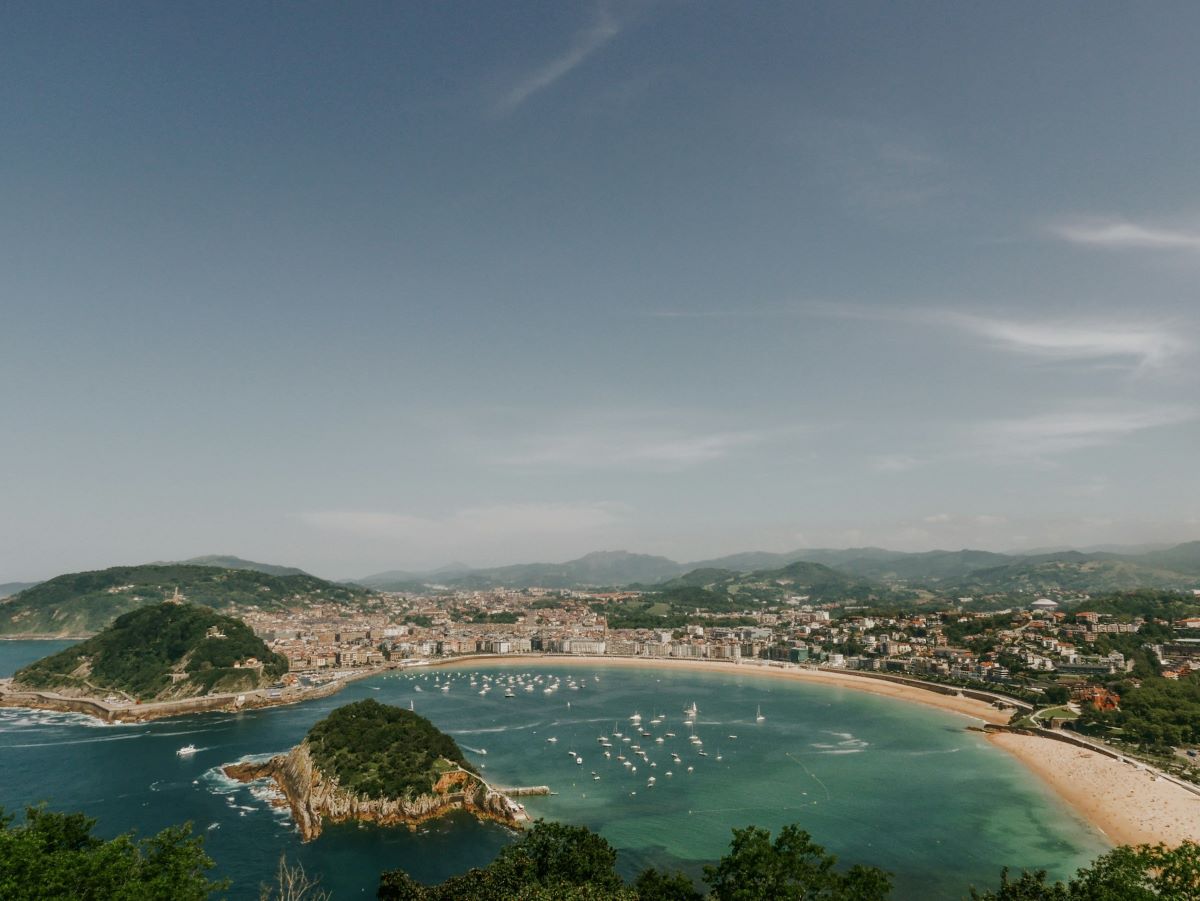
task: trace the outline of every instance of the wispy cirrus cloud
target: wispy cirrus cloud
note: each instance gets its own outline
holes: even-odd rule
[[[493,113],[498,116],[504,116],[512,113],[534,95],[549,88],[584,62],[620,33],[621,26],[606,9],[600,8],[593,24],[576,34],[570,47],[563,53],[529,73],[509,89],[493,107]]]
[[[1107,219],[1058,223],[1049,227],[1050,233],[1060,239],[1076,245],[1101,249],[1132,249],[1200,251],[1200,230],[1138,223],[1122,219]]]
[[[1105,409],[1066,410],[1020,418],[994,420],[979,425],[971,431],[968,442],[984,456],[1003,460],[1044,458],[1080,450],[1114,444],[1144,431],[1194,422],[1200,415],[1196,408],[1181,406],[1159,406],[1123,410]]]
[[[950,329],[985,341],[998,349],[1051,361],[1123,363],[1141,371],[1161,367],[1188,351],[1191,346],[1178,329],[1167,323],[1101,317],[1062,319],[1032,319],[979,315],[926,307],[875,307],[850,303],[808,302],[799,305],[697,310],[664,309],[648,311],[640,315],[658,319],[677,320],[763,319],[810,316],[868,322],[897,323],[930,328]]]
[[[613,467],[664,469],[681,469],[721,460],[740,450],[764,443],[774,434],[767,430],[691,432],[666,428],[609,428],[573,429],[533,436],[521,449],[494,458],[493,462],[510,466]]]
[[[922,316],[930,321],[941,321],[960,330],[986,339],[999,348],[1044,359],[1086,361],[1127,360],[1139,368],[1157,368],[1187,349],[1187,344],[1178,334],[1161,325],[1097,320],[1046,321],[1007,319],[952,313],[931,314]]]

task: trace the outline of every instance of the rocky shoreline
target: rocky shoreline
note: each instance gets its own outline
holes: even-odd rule
[[[61,712],[81,713],[109,723],[141,723],[163,718],[218,711],[231,712],[293,704],[330,696],[354,679],[340,679],[312,687],[286,690],[277,696],[272,696],[263,689],[256,689],[240,693],[224,693],[142,703],[114,702],[85,695],[70,695],[15,686],[11,678],[0,680],[0,707],[20,707]]]
[[[282,792],[303,840],[309,841],[319,836],[325,823],[370,822],[385,826],[404,825],[411,828],[455,810],[464,810],[481,819],[494,821],[513,828],[521,828],[528,819],[523,808],[504,793],[490,787],[481,777],[461,769],[447,772],[440,777],[432,791],[412,798],[388,799],[364,797],[347,791],[317,768],[306,743],[302,743],[286,754],[278,755],[262,763],[246,762],[227,765],[221,769],[229,777],[242,782],[270,779]]]

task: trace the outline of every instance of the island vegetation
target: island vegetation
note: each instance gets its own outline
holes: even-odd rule
[[[115,693],[139,701],[179,699],[224,692],[244,692],[275,682],[288,670],[287,659],[270,651],[244,622],[197,605],[167,602],[126,613],[97,635],[17,671],[13,687],[87,697],[102,697]]]
[[[315,765],[327,776],[336,780],[343,789],[368,798],[405,798],[431,792],[439,778],[447,771],[455,768],[475,773],[455,741],[425,718],[411,711],[367,699],[340,707],[311,728],[305,740]]]
[[[417,713],[367,699],[343,706],[315,725],[298,746],[267,761],[234,763],[223,767],[226,775],[244,782],[270,778],[282,792],[305,841],[319,837],[325,822],[359,821],[412,827],[455,810],[464,810],[480,818],[519,828],[527,819],[522,808],[502,792],[489,786],[466,760],[455,741]]]

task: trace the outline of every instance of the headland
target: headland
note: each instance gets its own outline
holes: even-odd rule
[[[283,795],[304,842],[319,837],[325,822],[370,822],[385,826],[404,825],[414,829],[418,824],[460,809],[480,818],[520,829],[529,819],[522,806],[507,793],[490,786],[465,759],[453,739],[413,712],[367,700],[341,707],[316,724],[298,746],[263,763],[239,762],[222,767],[224,774],[241,782],[271,779]],[[518,790],[523,794],[548,793],[549,789],[542,786]]]

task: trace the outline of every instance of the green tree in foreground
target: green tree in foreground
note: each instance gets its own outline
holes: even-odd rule
[[[624,885],[615,870],[616,851],[602,838],[584,827],[573,827],[539,820],[519,841],[503,849],[489,866],[472,870],[434,886],[422,886],[401,870],[383,873],[378,895],[381,901],[516,901],[615,899],[629,901],[702,901],[704,897],[682,873],[667,874],[651,869],[642,872],[632,887]],[[833,870],[836,860],[796,826],[788,826],[772,844],[768,831],[752,827],[735,831],[730,853],[715,867],[706,868],[706,881],[714,888],[711,897],[720,901],[755,901],[759,899],[793,899],[797,901],[884,901],[890,892],[890,877],[880,869],[857,866],[843,872]]]
[[[703,901],[704,895],[696,889],[693,883],[685,874],[678,872],[668,874],[654,869],[645,869],[637,878],[634,884],[634,889],[639,901]]]
[[[486,867],[473,869],[435,886],[422,886],[400,869],[382,874],[378,897],[384,901],[495,901],[501,899],[532,901],[559,899],[566,901],[636,900],[636,895],[625,887],[615,871],[616,852],[606,840],[587,829],[539,820],[519,841],[502,849],[494,861]]]
[[[1160,844],[1155,846],[1119,847],[1096,859],[1090,867],[1083,868],[1068,882],[1048,883],[1045,871],[1024,872],[1017,881],[1009,881],[1007,869],[1003,874],[998,891],[980,893],[973,889],[970,896],[975,901],[1196,901],[1200,896],[1200,844],[1186,842],[1171,850]]]
[[[96,821],[81,814],[56,813],[28,807],[24,824],[13,826],[13,818],[0,811],[0,897],[10,901],[37,901],[68,898],[80,901],[204,901],[213,892],[227,888],[228,882],[211,881],[206,874],[215,864],[202,850],[203,838],[192,836],[190,824],[170,827],[152,837],[138,840],[130,833],[107,841],[91,835]]]
[[[761,899],[777,899],[781,901],[882,901],[890,895],[891,877],[879,868],[855,866],[844,872],[835,871],[836,857],[813,842],[810,835],[794,824],[784,827],[773,842],[768,831],[754,826],[734,830],[730,852],[715,866],[705,866],[705,881],[713,888],[711,897],[720,901],[757,901]]]

